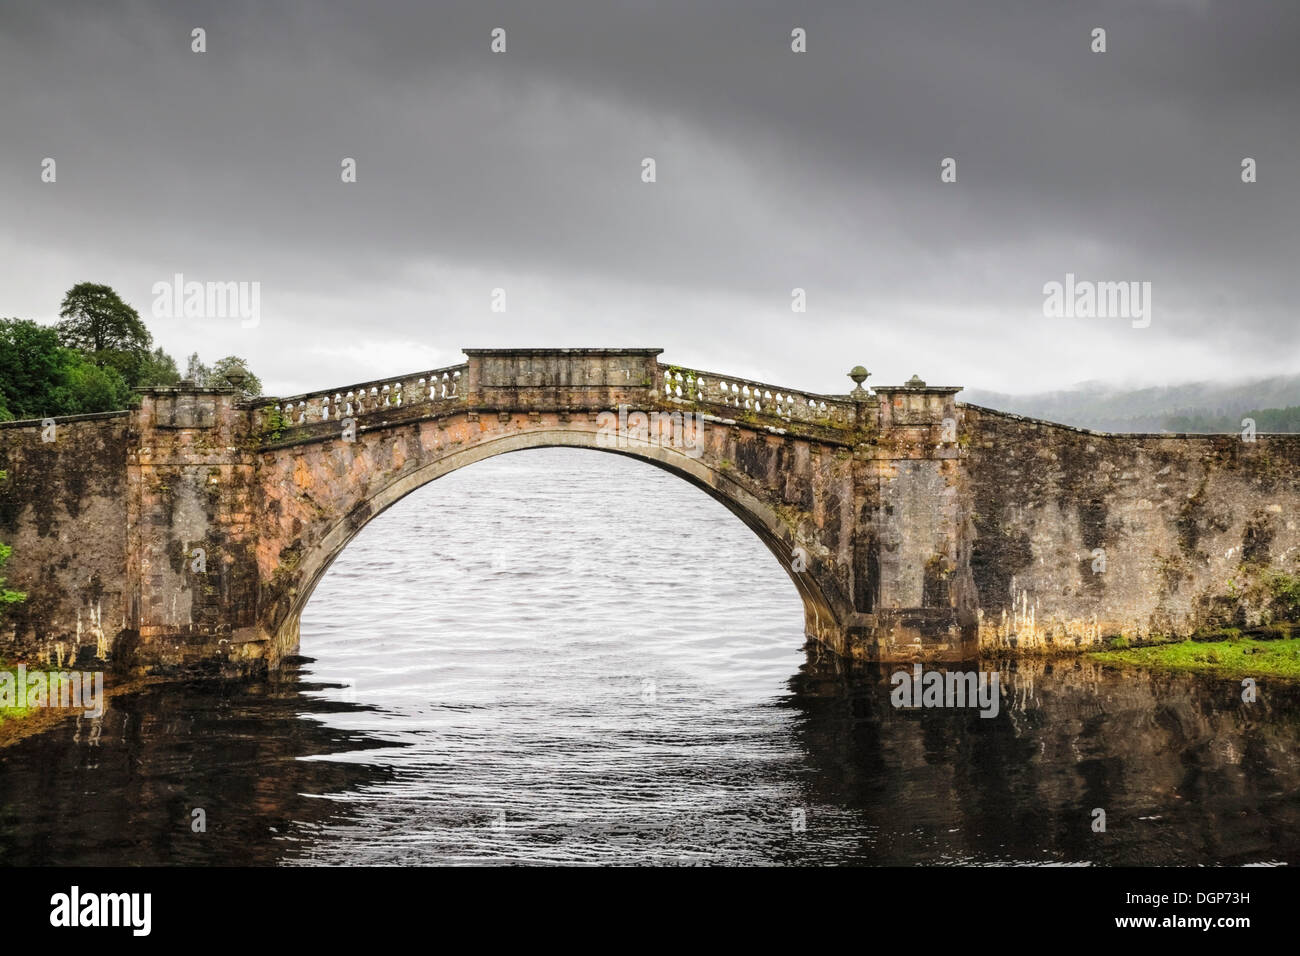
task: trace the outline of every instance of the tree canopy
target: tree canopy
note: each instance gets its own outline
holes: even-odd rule
[[[74,286],[66,293],[60,309],[61,322],[56,326],[62,345],[81,351],[95,366],[115,368],[130,387],[140,384],[141,372],[149,358],[152,337],[136,310],[127,304],[110,286],[83,282]]]
[[[209,367],[200,360],[198,353],[193,353],[188,357],[186,377],[200,387],[223,387],[229,385],[226,374],[238,367],[244,374],[244,378],[239,387],[245,398],[255,398],[262,394],[262,384],[259,378],[250,371],[242,358],[232,355],[219,359]]]
[[[181,378],[175,360],[159,346],[152,353],[148,353],[141,362],[139,381],[137,385],[142,387],[175,385]]]
[[[95,366],[82,352],[60,345],[57,330],[28,320],[0,319],[0,420],[30,419],[126,409],[133,398],[130,389],[116,368]]]
[[[134,387],[175,385],[182,377],[174,359],[160,347],[152,348],[152,337],[136,311],[108,286],[82,282],[66,292],[61,309],[62,320],[53,327],[18,318],[0,319],[0,421],[31,419],[127,409],[136,402]],[[236,365],[243,366],[246,377],[240,387],[245,397],[261,395],[261,382],[236,355],[219,359],[209,368],[194,354],[190,360],[189,377],[208,387],[227,386],[226,373]]]
[[[1300,433],[1300,406],[1289,406],[1282,408],[1249,409],[1238,414],[1226,415],[1213,415],[1202,413],[1190,413],[1171,415],[1165,419],[1165,427],[1170,431],[1184,433],[1231,433],[1241,431],[1244,418],[1254,420],[1257,433]]]

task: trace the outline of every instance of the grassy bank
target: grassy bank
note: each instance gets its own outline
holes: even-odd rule
[[[84,707],[31,706],[11,707],[0,705],[0,749],[20,739],[41,732],[79,713],[84,713]],[[58,674],[60,669],[24,662],[25,676],[29,677],[37,673],[44,674],[48,686],[51,675]],[[17,665],[0,659],[0,672],[7,673],[13,682],[10,686],[17,692]],[[104,700],[108,700],[109,692],[105,687]],[[61,669],[67,671],[74,669],[69,665]]]
[[[1103,663],[1212,674],[1228,677],[1268,677],[1300,680],[1300,637],[1265,640],[1249,637],[1231,637],[1220,641],[1189,640],[1132,648],[1114,648],[1091,652],[1093,658]]]
[[[0,728],[29,717],[39,708],[25,706],[17,707],[9,707],[0,705]],[[16,686],[17,674],[16,665],[9,664],[0,658],[0,672],[7,672]],[[42,669],[28,666],[27,673],[34,673]]]
[[[0,748],[6,747],[21,739],[46,731],[64,721],[85,713],[85,707],[30,706],[22,707],[0,707]],[[102,690],[102,702],[106,709],[108,702],[118,695],[138,691],[166,680],[158,677],[112,677],[106,675]],[[51,674],[57,674],[61,668],[25,663],[27,676],[39,672],[46,675],[47,683]],[[0,670],[16,675],[17,665],[0,659]],[[78,670],[69,664],[62,667],[63,671]],[[102,662],[95,662],[95,671],[102,668]]]

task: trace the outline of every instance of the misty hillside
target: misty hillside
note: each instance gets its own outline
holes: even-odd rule
[[[1096,383],[1085,383],[1070,389],[1023,395],[1011,395],[971,388],[957,395],[961,401],[1080,427],[1113,432],[1157,432],[1162,431],[1217,432],[1240,431],[1242,417],[1253,417],[1260,432],[1300,432],[1300,375],[1267,378],[1245,383],[1199,383],[1128,390]]]

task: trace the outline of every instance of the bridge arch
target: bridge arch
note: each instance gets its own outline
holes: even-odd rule
[[[334,561],[370,521],[418,489],[442,477],[482,461],[514,452],[545,448],[576,448],[633,458],[656,467],[688,482],[720,503],[758,536],[789,576],[804,605],[806,635],[828,640],[838,623],[831,601],[818,578],[814,561],[797,570],[795,566],[796,530],[772,508],[706,456],[692,457],[675,448],[649,442],[629,444],[625,447],[607,447],[594,429],[558,426],[485,434],[476,441],[452,447],[415,468],[394,474],[380,486],[370,488],[339,518],[333,520],[302,553],[296,565],[295,582],[289,593],[269,603],[261,623],[272,638],[272,663],[298,649],[300,618],[314,591]]]

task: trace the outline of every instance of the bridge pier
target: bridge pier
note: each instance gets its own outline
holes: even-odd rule
[[[119,663],[155,670],[215,670],[232,674],[263,666],[267,658],[267,633],[258,616],[259,573],[255,554],[260,533],[256,415],[240,405],[236,389],[197,388],[182,382],[180,386],[144,390],[139,407],[131,413],[126,461],[126,581],[129,598],[124,646],[118,649]]]

